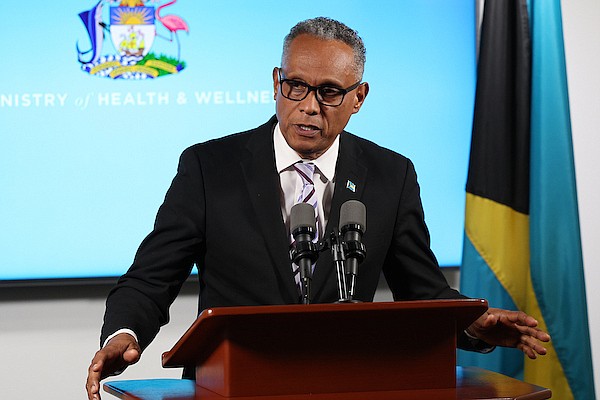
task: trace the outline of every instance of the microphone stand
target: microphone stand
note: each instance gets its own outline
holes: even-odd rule
[[[339,303],[348,301],[348,294],[345,275],[344,269],[344,265],[345,257],[342,244],[338,241],[338,234],[332,232],[330,236],[331,244],[331,249],[334,262],[336,270],[338,289]]]
[[[355,240],[343,241],[341,233],[332,230],[328,242],[326,239],[320,242],[316,246],[317,252],[321,252],[331,248],[337,279],[338,299],[337,303],[357,303],[361,301],[353,299],[356,291],[358,268],[358,264],[363,261],[366,255],[366,249],[364,244]],[[348,260],[352,266],[346,265]]]
[[[301,279],[302,304],[310,304],[310,283],[311,279],[307,277]]]

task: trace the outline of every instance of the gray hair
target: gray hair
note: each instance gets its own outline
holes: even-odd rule
[[[291,29],[289,33],[284,39],[282,58],[282,65],[288,55],[290,43],[299,35],[306,34],[325,40],[338,40],[348,45],[353,49],[354,55],[354,69],[358,79],[362,79],[366,57],[366,50],[363,41],[356,31],[350,28],[346,25],[336,20],[325,17],[316,17],[316,18],[305,20],[298,23]]]

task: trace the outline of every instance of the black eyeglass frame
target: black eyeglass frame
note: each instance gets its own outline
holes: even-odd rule
[[[310,92],[314,91],[317,102],[322,105],[333,107],[337,107],[342,104],[346,94],[356,89],[362,84],[362,80],[360,80],[354,84],[346,88],[341,88],[331,85],[326,85],[312,86],[302,81],[282,78],[281,68],[277,68],[279,80],[279,84],[282,96],[293,101],[303,101],[308,96]],[[296,85],[304,87],[308,89],[302,98],[294,98],[288,97],[283,89],[283,84],[286,82],[292,82]],[[338,104],[329,104],[323,101],[322,95],[319,90],[327,89],[325,88],[338,90],[341,95],[340,100]]]

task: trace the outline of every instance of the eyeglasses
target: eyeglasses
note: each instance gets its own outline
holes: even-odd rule
[[[347,88],[340,88],[335,86],[327,85],[311,86],[304,82],[298,80],[282,78],[281,69],[278,68],[279,81],[282,95],[286,98],[293,101],[301,101],[305,99],[311,91],[314,91],[318,102],[323,105],[334,107],[340,106],[342,103],[346,94],[355,89],[362,83],[359,81]]]

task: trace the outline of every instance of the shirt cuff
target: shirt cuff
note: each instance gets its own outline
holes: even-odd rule
[[[109,341],[116,336],[122,333],[125,333],[130,335],[134,338],[137,343],[138,342],[138,338],[134,331],[128,328],[121,328],[106,338],[102,346],[103,349]]]
[[[491,345],[480,339],[472,335],[466,330],[463,331],[469,343],[472,347],[473,351],[485,354],[492,352],[497,346]]]

